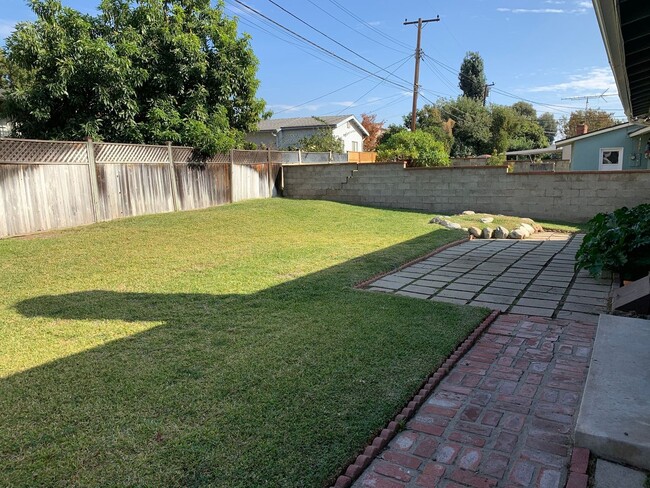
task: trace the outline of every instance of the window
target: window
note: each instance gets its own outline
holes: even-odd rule
[[[352,151],[355,152],[359,152],[359,145],[358,141],[352,141]]]
[[[606,171],[618,170],[622,170],[623,156],[623,150],[622,146],[617,148],[600,148],[599,166],[599,170]]]

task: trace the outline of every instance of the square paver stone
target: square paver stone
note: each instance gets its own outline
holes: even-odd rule
[[[436,297],[449,298],[456,299],[469,300],[475,296],[475,292],[468,292],[464,291],[452,290],[445,289],[436,295]]]

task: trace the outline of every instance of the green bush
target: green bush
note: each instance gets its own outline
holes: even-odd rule
[[[390,137],[386,142],[382,142],[378,148],[378,159],[381,161],[406,161],[411,166],[423,167],[436,166],[446,166],[450,165],[449,156],[442,141],[438,141],[433,135],[417,129],[415,132],[405,131],[398,132]]]
[[[608,214],[602,213],[595,216],[589,223],[589,229],[576,255],[576,269],[587,269],[593,276],[598,277],[606,270],[619,273],[621,279],[637,279],[647,275],[650,270],[650,204],[643,204],[631,209],[624,207]]]

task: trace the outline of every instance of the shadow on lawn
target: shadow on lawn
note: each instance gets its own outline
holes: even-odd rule
[[[71,320],[116,320],[132,322],[164,322],[159,326],[0,380],[0,477],[13,486],[55,485],[264,486],[319,486],[326,483],[402,405],[426,377],[486,314],[481,310],[351,290],[352,284],[441,245],[432,233],[251,295],[125,293],[101,290],[32,298],[15,305],[23,316]]]

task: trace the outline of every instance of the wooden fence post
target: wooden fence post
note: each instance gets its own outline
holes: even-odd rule
[[[230,203],[234,203],[235,199],[234,200],[235,195],[234,184],[235,186],[234,179],[234,151],[232,148],[230,151],[229,179],[230,177]]]
[[[90,187],[91,193],[91,202],[93,213],[94,222],[99,222],[101,218],[99,210],[99,192],[98,177],[96,165],[93,141],[91,137],[88,137],[86,143],[86,149],[89,172]]]
[[[267,148],[267,156],[268,182],[269,198],[272,198],[272,184],[273,186],[272,177],[272,165],[271,160],[272,160],[270,147],[268,150]]]
[[[174,212],[180,210],[180,204],[177,185],[176,179],[176,175],[174,165],[172,145],[171,141],[167,142],[168,163],[170,174],[170,183],[172,195],[173,205]]]

